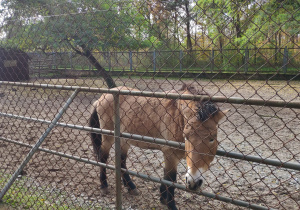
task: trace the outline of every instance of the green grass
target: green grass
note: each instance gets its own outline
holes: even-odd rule
[[[68,193],[58,190],[54,192],[50,190],[46,187],[35,186],[35,184],[26,177],[19,178],[15,182],[5,195],[0,203],[0,210],[5,209],[13,208],[28,209],[55,209],[59,210],[72,209],[103,209],[100,207],[96,207],[91,204],[90,206],[87,204],[81,205],[77,205],[75,200],[71,200],[68,195]],[[10,176],[0,171],[0,189],[2,189],[10,177]],[[30,184],[30,187],[27,186]]]

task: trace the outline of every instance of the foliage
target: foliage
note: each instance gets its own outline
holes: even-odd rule
[[[0,13],[4,19],[1,27],[2,37],[1,44],[12,47],[16,47],[29,51],[41,50],[47,52],[68,51],[72,50],[76,52],[95,51],[119,51],[123,50],[131,51],[174,50],[217,50],[221,53],[218,58],[221,66],[229,62],[237,64],[241,63],[242,56],[237,54],[232,58],[225,55],[222,50],[233,48],[238,49],[268,47],[276,48],[293,47],[299,46],[299,40],[300,2],[291,0],[271,0],[267,1],[253,0],[232,0],[228,1],[218,0],[163,0],[116,0],[112,1],[106,0],[1,0],[2,9]]]
[[[141,47],[148,47],[150,43],[142,40],[138,40],[138,36],[132,36],[132,16],[135,11],[131,10],[118,10],[122,5],[103,0],[101,2],[88,0],[84,1],[75,0],[71,1],[53,1],[41,0],[37,1],[28,0],[24,1],[2,1],[2,6],[9,9],[9,11],[2,9],[2,15],[6,12],[13,11],[13,13],[4,20],[6,24],[2,28],[7,34],[7,39],[3,41],[8,45],[16,45],[20,48],[30,50],[39,49],[45,51],[69,50],[72,48],[79,50],[83,48],[91,50],[98,50],[105,51],[109,49],[137,49]],[[22,26],[17,28],[15,23],[18,23]],[[141,20],[141,17],[136,18]]]

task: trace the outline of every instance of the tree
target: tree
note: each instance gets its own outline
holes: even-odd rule
[[[269,1],[261,1],[262,5],[258,8],[253,9],[254,16],[249,26],[245,32],[245,36],[243,36],[240,40],[242,44],[246,44],[248,42],[255,43],[256,46],[261,46],[268,45],[277,48],[282,46],[280,45],[288,45],[292,46],[296,44],[294,41],[294,37],[298,36],[299,32],[300,10],[300,1],[288,0],[284,1],[280,0],[271,0]],[[282,40],[285,40],[285,43],[282,43]]]
[[[122,4],[114,3],[104,0],[100,2],[93,0],[80,1],[78,0],[67,1],[59,0],[54,1],[42,0],[35,1],[33,0],[25,0],[21,1],[15,0],[5,0],[1,3],[3,8],[1,12],[3,16],[7,12],[1,31],[6,33],[5,43],[9,45],[16,45],[26,50],[31,50],[38,49],[46,52],[61,49],[66,50],[71,49],[77,53],[85,57],[94,65],[106,82],[109,88],[116,86],[113,80],[93,55],[91,51],[98,50],[106,50],[112,48],[132,48],[131,44],[136,44],[136,39],[130,39],[132,34],[130,30],[132,21],[131,17],[124,13],[124,10],[119,10]]]
[[[187,50],[192,51],[193,46],[192,45],[191,23],[194,19],[195,15],[192,11],[192,3],[188,0],[176,0],[174,1],[170,0],[166,0],[168,1],[163,1],[161,2],[165,5],[165,9],[175,14],[174,17],[175,19],[174,24],[177,28],[179,24],[184,23],[185,25],[186,45]]]

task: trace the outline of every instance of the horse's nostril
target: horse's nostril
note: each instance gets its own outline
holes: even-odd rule
[[[201,179],[197,181],[196,185],[199,187],[201,187],[201,186],[203,182],[203,180]]]

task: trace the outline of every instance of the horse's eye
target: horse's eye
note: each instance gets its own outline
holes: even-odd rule
[[[214,140],[215,139],[210,139],[210,142],[213,142]]]

